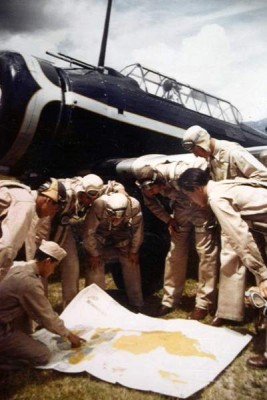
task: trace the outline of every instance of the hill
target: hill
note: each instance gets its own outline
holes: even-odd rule
[[[244,123],[254,128],[264,132],[267,132],[267,118],[263,118],[265,119],[262,119],[258,121],[247,121],[247,122],[245,121]]]

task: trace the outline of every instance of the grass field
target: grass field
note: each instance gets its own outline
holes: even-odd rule
[[[0,371],[0,400],[55,400],[59,399],[70,400],[153,400],[169,400],[175,398],[148,392],[143,392],[103,382],[86,373],[72,374],[65,374],[50,370],[33,370],[29,369],[17,372],[10,372]],[[246,365],[247,358],[256,353],[263,353],[265,335],[263,331],[256,337],[253,323],[251,319],[242,327],[228,327],[241,332],[253,335],[253,339],[247,347],[216,379],[213,383],[188,399],[193,400],[203,399],[208,400],[251,400],[267,400],[267,371],[252,369]],[[196,282],[192,279],[187,281],[185,293],[180,309],[173,312],[164,318],[187,318],[189,312],[193,307]],[[50,283],[49,298],[57,311],[61,312],[61,296],[59,283]],[[125,295],[116,290],[110,274],[107,278],[108,293],[125,306]],[[160,303],[161,291],[146,299],[146,312],[151,314]],[[206,317],[203,323],[209,323],[211,317]],[[81,279],[81,289],[84,283]]]

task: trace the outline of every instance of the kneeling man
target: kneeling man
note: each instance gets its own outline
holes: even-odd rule
[[[49,301],[45,295],[43,285],[40,278],[46,278],[54,272],[55,268],[59,263],[67,254],[61,247],[54,242],[43,240],[35,255],[35,259],[27,262],[15,262],[4,279],[0,284],[0,361],[2,368],[13,369],[28,366],[33,366],[44,365],[48,363],[50,358],[50,352],[46,345],[37,340],[32,337],[20,327],[16,327],[16,320],[26,318],[31,318],[48,330],[65,338],[71,343],[72,347],[81,347],[83,340],[74,334],[66,328],[63,322],[54,311]]]

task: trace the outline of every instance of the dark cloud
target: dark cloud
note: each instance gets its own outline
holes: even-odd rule
[[[53,0],[0,0],[0,31],[3,33],[8,33],[12,34],[17,33],[24,33],[33,32],[39,30],[48,30],[58,28],[64,25],[64,21],[59,18],[60,12],[55,15],[49,5],[55,2]],[[60,1],[58,1],[58,7],[60,7]]]

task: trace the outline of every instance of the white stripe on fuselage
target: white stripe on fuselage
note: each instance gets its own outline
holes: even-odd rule
[[[0,160],[1,164],[8,166],[15,164],[25,152],[30,144],[35,133],[43,109],[49,102],[58,101],[62,102],[62,92],[61,88],[53,84],[46,76],[43,72],[37,59],[31,56],[23,55],[26,64],[33,78],[40,87],[32,96],[27,104],[23,120],[18,134],[11,148],[4,157]]]
[[[63,102],[63,98],[62,89],[51,82],[46,76],[42,70],[38,61],[35,57],[23,55],[27,67],[33,78],[40,87],[32,96],[27,104],[23,120],[17,136],[11,148],[7,153],[0,161],[2,165],[9,166],[14,165],[26,151],[30,144],[34,136],[43,109],[49,103],[55,101]],[[119,113],[118,108],[110,106],[106,104],[88,97],[70,91],[65,93],[65,104],[74,107],[78,107],[103,116],[120,122],[178,138],[183,138],[184,129],[148,118],[143,116],[126,111]]]
[[[84,109],[120,122],[132,125],[153,131],[159,132],[159,133],[178,138],[182,138],[185,130],[181,128],[158,121],[136,114],[124,110],[122,114],[118,112],[118,108],[110,106],[106,104],[85,96],[70,91],[65,94],[65,100],[67,105],[74,107],[78,107]]]

